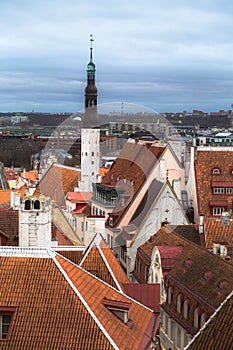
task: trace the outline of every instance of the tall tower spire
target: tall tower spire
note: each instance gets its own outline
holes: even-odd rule
[[[92,128],[98,126],[97,119],[97,89],[95,85],[95,71],[96,73],[95,65],[93,61],[93,43],[94,41],[92,33],[90,36],[90,60],[87,66],[87,84],[85,90],[85,114],[83,122],[83,127],[88,128]]]
[[[83,120],[83,126],[81,130],[81,180],[79,183],[80,190],[86,192],[92,192],[92,183],[96,182],[99,171],[100,159],[100,132],[97,113],[97,89],[95,85],[95,65],[93,61],[93,39],[91,34],[90,39],[90,60],[87,66],[87,85],[85,89],[85,112]]]

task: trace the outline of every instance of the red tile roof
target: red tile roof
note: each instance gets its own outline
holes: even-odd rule
[[[229,297],[225,300],[223,305],[217,310],[207,322],[204,326],[195,336],[192,341],[185,349],[190,350],[214,350],[212,349],[221,350],[228,350],[232,349],[233,343],[233,334],[232,330],[233,320],[233,294],[231,293]]]
[[[233,235],[232,237],[233,229],[233,222],[231,219],[229,222],[229,226],[224,226],[222,225],[222,221],[220,219],[210,218],[205,218],[204,221],[204,228],[205,238],[206,248],[211,249],[213,249],[213,242],[221,242],[223,241],[223,237],[225,234],[226,242],[227,242],[231,244],[233,243]]]
[[[5,204],[9,204],[11,201],[11,190],[0,190],[0,205]]]
[[[83,203],[89,202],[92,197],[92,192],[68,192],[66,198],[70,201],[74,203]]]
[[[72,214],[83,214],[83,213],[87,206],[87,204],[83,204],[79,203],[81,204],[78,203],[76,206],[76,207],[72,212]]]
[[[124,271],[117,260],[112,251],[108,246],[102,238],[100,242],[101,243],[97,244],[93,241],[87,249],[80,264],[84,269],[93,273],[102,280],[109,284],[115,288],[120,290],[124,290],[124,284],[130,282],[126,275]]]
[[[65,197],[68,192],[72,192],[76,186],[77,188],[80,176],[80,170],[73,168],[65,166],[57,165],[53,164],[51,167],[43,177],[40,182],[37,188],[40,192],[51,198],[56,204],[60,206],[65,205]]]
[[[160,284],[135,284],[129,283],[131,284],[124,284],[124,287],[127,295],[141,303],[146,306],[152,309],[155,313],[159,313],[160,309]]]
[[[233,270],[233,266],[218,256],[199,246],[185,239],[173,232],[168,230],[166,227],[163,227],[148,241],[139,248],[145,254],[149,257],[151,257],[154,246],[169,246],[182,247],[183,249],[181,256],[177,261],[174,268],[170,271],[168,275],[182,286],[201,298],[212,305],[212,307],[217,308],[233,288],[233,281],[232,276]],[[213,278],[206,283],[203,283],[203,277],[206,271],[213,271]],[[226,289],[219,288],[220,283],[223,279],[227,280],[229,284]],[[185,263],[190,260],[190,265]]]
[[[1,256],[0,273],[0,285],[5,287],[1,288],[0,299],[0,307],[15,307],[15,317],[10,339],[6,341],[0,341],[0,350],[11,350],[28,349],[39,350],[44,349],[48,350],[61,349],[102,349],[111,350],[113,347],[108,339],[92,316],[83,302],[77,295],[55,263],[53,259],[47,258],[7,257]],[[80,287],[87,284],[82,270],[79,275],[80,279]],[[110,318],[110,327],[112,322],[112,318]]]
[[[5,211],[0,211],[0,229],[8,238],[6,244],[6,245],[11,246],[17,246],[18,244],[18,238],[19,224],[18,211],[16,210],[7,210]]]
[[[70,262],[61,257],[57,256],[56,258],[59,264],[66,273],[80,293],[82,298],[83,298],[97,318],[101,323],[109,335],[120,349],[136,349],[143,348],[141,346],[142,342],[149,345],[155,323],[155,319],[152,312],[141,305],[130,299],[113,288],[74,265]],[[112,313],[102,302],[104,297],[109,300],[131,304],[129,310],[129,317],[133,322],[131,328]]]

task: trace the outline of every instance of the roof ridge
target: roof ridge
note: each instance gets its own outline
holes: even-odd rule
[[[109,264],[100,246],[96,246],[104,262],[112,277],[117,286],[122,293],[123,291],[118,281]]]
[[[195,342],[195,341],[198,337],[209,324],[221,310],[226,303],[233,297],[233,291],[231,291],[231,292],[223,301],[220,305],[215,311],[204,324],[200,330],[196,333],[189,343],[185,346],[184,350],[187,350],[191,344]]]
[[[81,294],[75,286],[73,282],[71,280],[68,275],[57,260],[55,256],[52,258],[55,264],[63,275],[66,280],[70,286],[76,294],[93,319],[99,327],[100,329],[109,341],[113,348],[117,350],[120,350],[109,334],[99,320],[88,304],[82,296]],[[61,257],[66,260],[67,260],[78,268],[87,273],[89,273],[88,272],[69,260],[62,256]],[[90,274],[92,277],[96,277],[94,276]]]

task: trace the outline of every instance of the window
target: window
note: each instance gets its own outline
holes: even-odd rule
[[[10,331],[13,318],[14,312],[13,308],[8,308],[8,307],[6,308],[1,308],[0,313],[0,339],[8,339],[10,335]]]
[[[31,208],[31,201],[30,200],[26,200],[25,203],[24,209],[26,210],[30,210]]]
[[[175,332],[174,334],[175,327],[174,320],[171,319],[170,322],[170,339],[173,340],[174,340],[174,338]]]
[[[180,313],[181,311],[181,295],[180,293],[177,297],[177,312]]]
[[[168,331],[168,317],[169,316],[165,315],[165,320],[164,327],[164,331],[167,335]]]
[[[198,329],[199,325],[199,311],[197,307],[194,311],[194,327]]]
[[[113,226],[113,218],[111,217],[109,217],[109,225],[112,226]]]
[[[213,215],[218,216],[222,215],[222,213],[224,210],[224,208],[222,207],[213,207]]]
[[[212,170],[212,174],[221,174],[221,172],[219,168],[215,168]]]
[[[214,194],[224,194],[225,190],[224,192],[224,188],[216,187],[218,188],[214,188],[213,191]]]
[[[183,314],[185,319],[188,319],[188,315],[189,301],[187,298],[184,303],[184,307]]]
[[[40,208],[40,201],[39,200],[35,200],[34,203],[34,208],[35,210],[39,210]]]
[[[168,292],[168,298],[167,301],[168,299],[168,304],[171,304],[172,300],[172,287],[169,287]]]
[[[226,194],[233,194],[233,188],[226,188]]]
[[[203,327],[205,323],[206,316],[204,312],[201,316],[201,325],[199,326]]]
[[[92,158],[94,156],[94,152],[92,152],[91,154]]]
[[[84,222],[81,222],[81,231],[84,231]]]
[[[177,332],[176,343],[176,345],[179,349],[181,345],[181,330],[178,326],[177,328]]]
[[[117,196],[113,195],[111,197],[111,202],[112,204],[116,204],[117,202]]]

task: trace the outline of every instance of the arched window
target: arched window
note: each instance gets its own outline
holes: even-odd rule
[[[180,313],[181,311],[181,295],[180,293],[177,297],[177,312]]]
[[[184,307],[183,314],[185,319],[188,319],[189,303],[189,301],[187,298],[184,302]]]
[[[117,202],[117,196],[116,195],[112,195],[111,198],[111,202],[112,204],[116,204]]]
[[[24,209],[26,210],[30,210],[31,208],[31,202],[29,199],[25,201],[24,205]]]
[[[221,170],[220,169],[216,167],[217,168],[213,168],[212,170],[212,174],[221,174]]]
[[[171,285],[168,289],[168,298],[167,301],[168,299],[168,304],[171,304],[172,302],[172,288]]]
[[[200,326],[203,327],[206,321],[206,314],[204,313],[202,313],[201,318],[201,322],[200,320],[201,324]]]
[[[34,209],[39,210],[40,208],[40,201],[39,200],[35,200],[34,203]]]
[[[199,310],[197,307],[194,311],[194,327],[198,329],[199,327]]]

